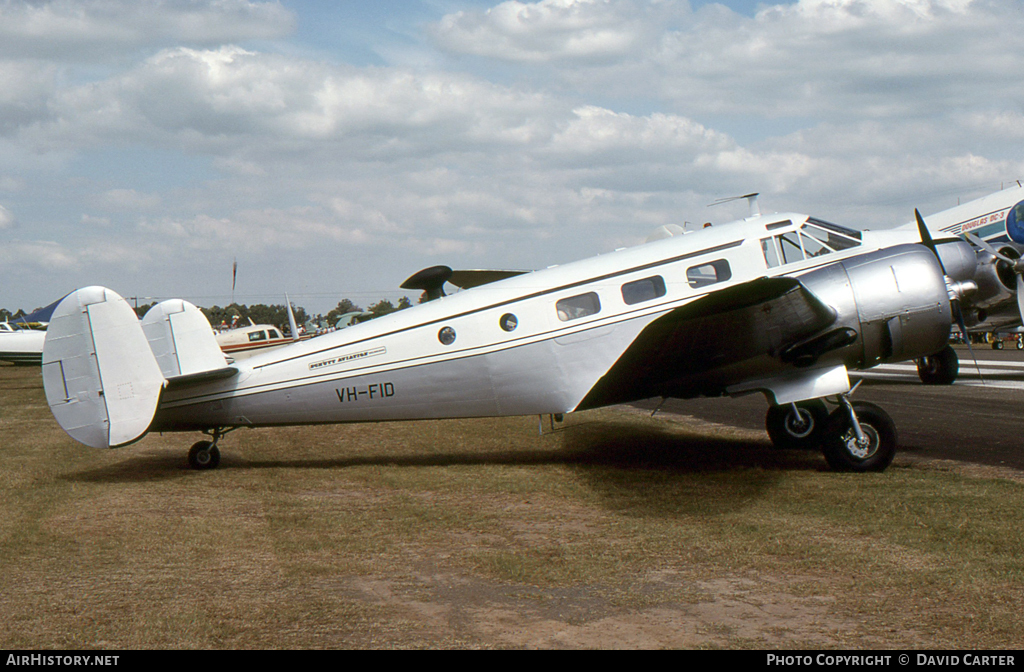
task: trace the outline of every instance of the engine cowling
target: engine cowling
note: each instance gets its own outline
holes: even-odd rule
[[[849,368],[868,368],[884,362],[904,361],[928,355],[941,350],[948,342],[952,320],[949,291],[942,269],[932,251],[921,245],[910,244],[891,247],[850,258],[800,276],[800,282],[837,312],[835,330],[844,330],[851,335],[842,346],[830,352],[827,359],[839,359]],[[947,243],[951,247],[963,245],[965,249],[950,249],[948,257],[961,259],[963,263],[953,265],[957,276],[973,274],[969,260],[975,256],[968,243]]]

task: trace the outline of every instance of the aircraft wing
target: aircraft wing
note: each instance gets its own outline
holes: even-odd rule
[[[462,270],[454,270],[448,282],[462,289],[467,289],[487,284],[526,273],[529,271],[512,270],[468,269]]]
[[[785,364],[810,365],[821,352],[850,342],[857,334],[841,329],[815,336],[836,322],[837,313],[808,290],[795,277],[759,278],[716,292],[669,312],[648,325],[579,406],[579,410],[655,396],[687,397],[724,394],[727,387],[743,379],[745,372],[776,368],[783,373]]]

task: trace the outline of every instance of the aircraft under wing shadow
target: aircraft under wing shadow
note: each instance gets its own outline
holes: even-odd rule
[[[655,396],[685,398],[724,395],[728,386],[742,380],[749,371],[764,372],[772,367],[781,369],[793,348],[837,321],[836,311],[823,303],[793,277],[756,279],[706,296],[660,317],[645,328],[605,376],[599,381],[580,405],[581,410]]]

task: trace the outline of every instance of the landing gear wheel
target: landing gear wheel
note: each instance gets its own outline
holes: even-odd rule
[[[831,413],[825,425],[822,451],[831,468],[836,471],[850,471],[854,472],[883,471],[890,465],[896,453],[897,437],[895,425],[890,416],[878,406],[869,402],[853,402],[852,406],[861,427],[865,442],[858,441],[846,408],[841,406]]]
[[[1024,338],[1020,337],[1019,336],[1016,340],[1016,348],[1019,350],[1024,350]]]
[[[206,470],[215,468],[218,466],[220,458],[219,450],[213,442],[204,440],[198,442],[191,447],[188,456],[188,462],[191,468],[198,470]]]
[[[951,385],[957,377],[959,366],[958,357],[952,346],[948,345],[937,353],[916,360],[919,378],[924,384],[933,385]]]
[[[992,342],[992,349],[997,350],[1003,349],[1003,342],[998,336]]]
[[[829,415],[825,404],[820,400],[810,400],[796,403],[797,413],[794,413],[793,404],[786,404],[769,407],[766,417],[766,428],[774,447],[778,449],[792,449],[815,450],[820,448],[822,431]]]

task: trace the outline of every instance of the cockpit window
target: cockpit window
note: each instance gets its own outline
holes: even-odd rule
[[[837,231],[808,223],[801,227],[802,232],[812,237],[832,250],[838,251],[851,248],[860,245],[860,233],[848,229],[850,235],[845,234],[841,234]],[[852,234],[856,234],[855,238]]]
[[[857,240],[858,241],[862,240],[862,235],[861,231],[851,229],[822,220],[811,217],[807,221],[808,224],[815,225],[819,227]]]
[[[789,264],[855,247],[861,245],[860,232],[847,229],[816,220],[807,220],[815,224],[806,223],[800,227],[799,231],[792,231],[761,240],[762,249],[767,267],[771,268],[784,264]]]
[[[788,233],[777,236],[778,243],[782,253],[783,263],[787,264],[802,261],[804,257],[797,232],[788,232]]]
[[[825,245],[817,239],[801,231],[801,242],[804,249],[805,256],[809,258],[831,253],[833,250]]]
[[[267,340],[267,335],[265,331],[259,331],[257,332],[252,332],[248,334],[248,338],[249,342],[253,342]]]
[[[781,263],[776,245],[775,239],[771,237],[761,239],[761,245],[765,260],[769,269],[780,265]]]

